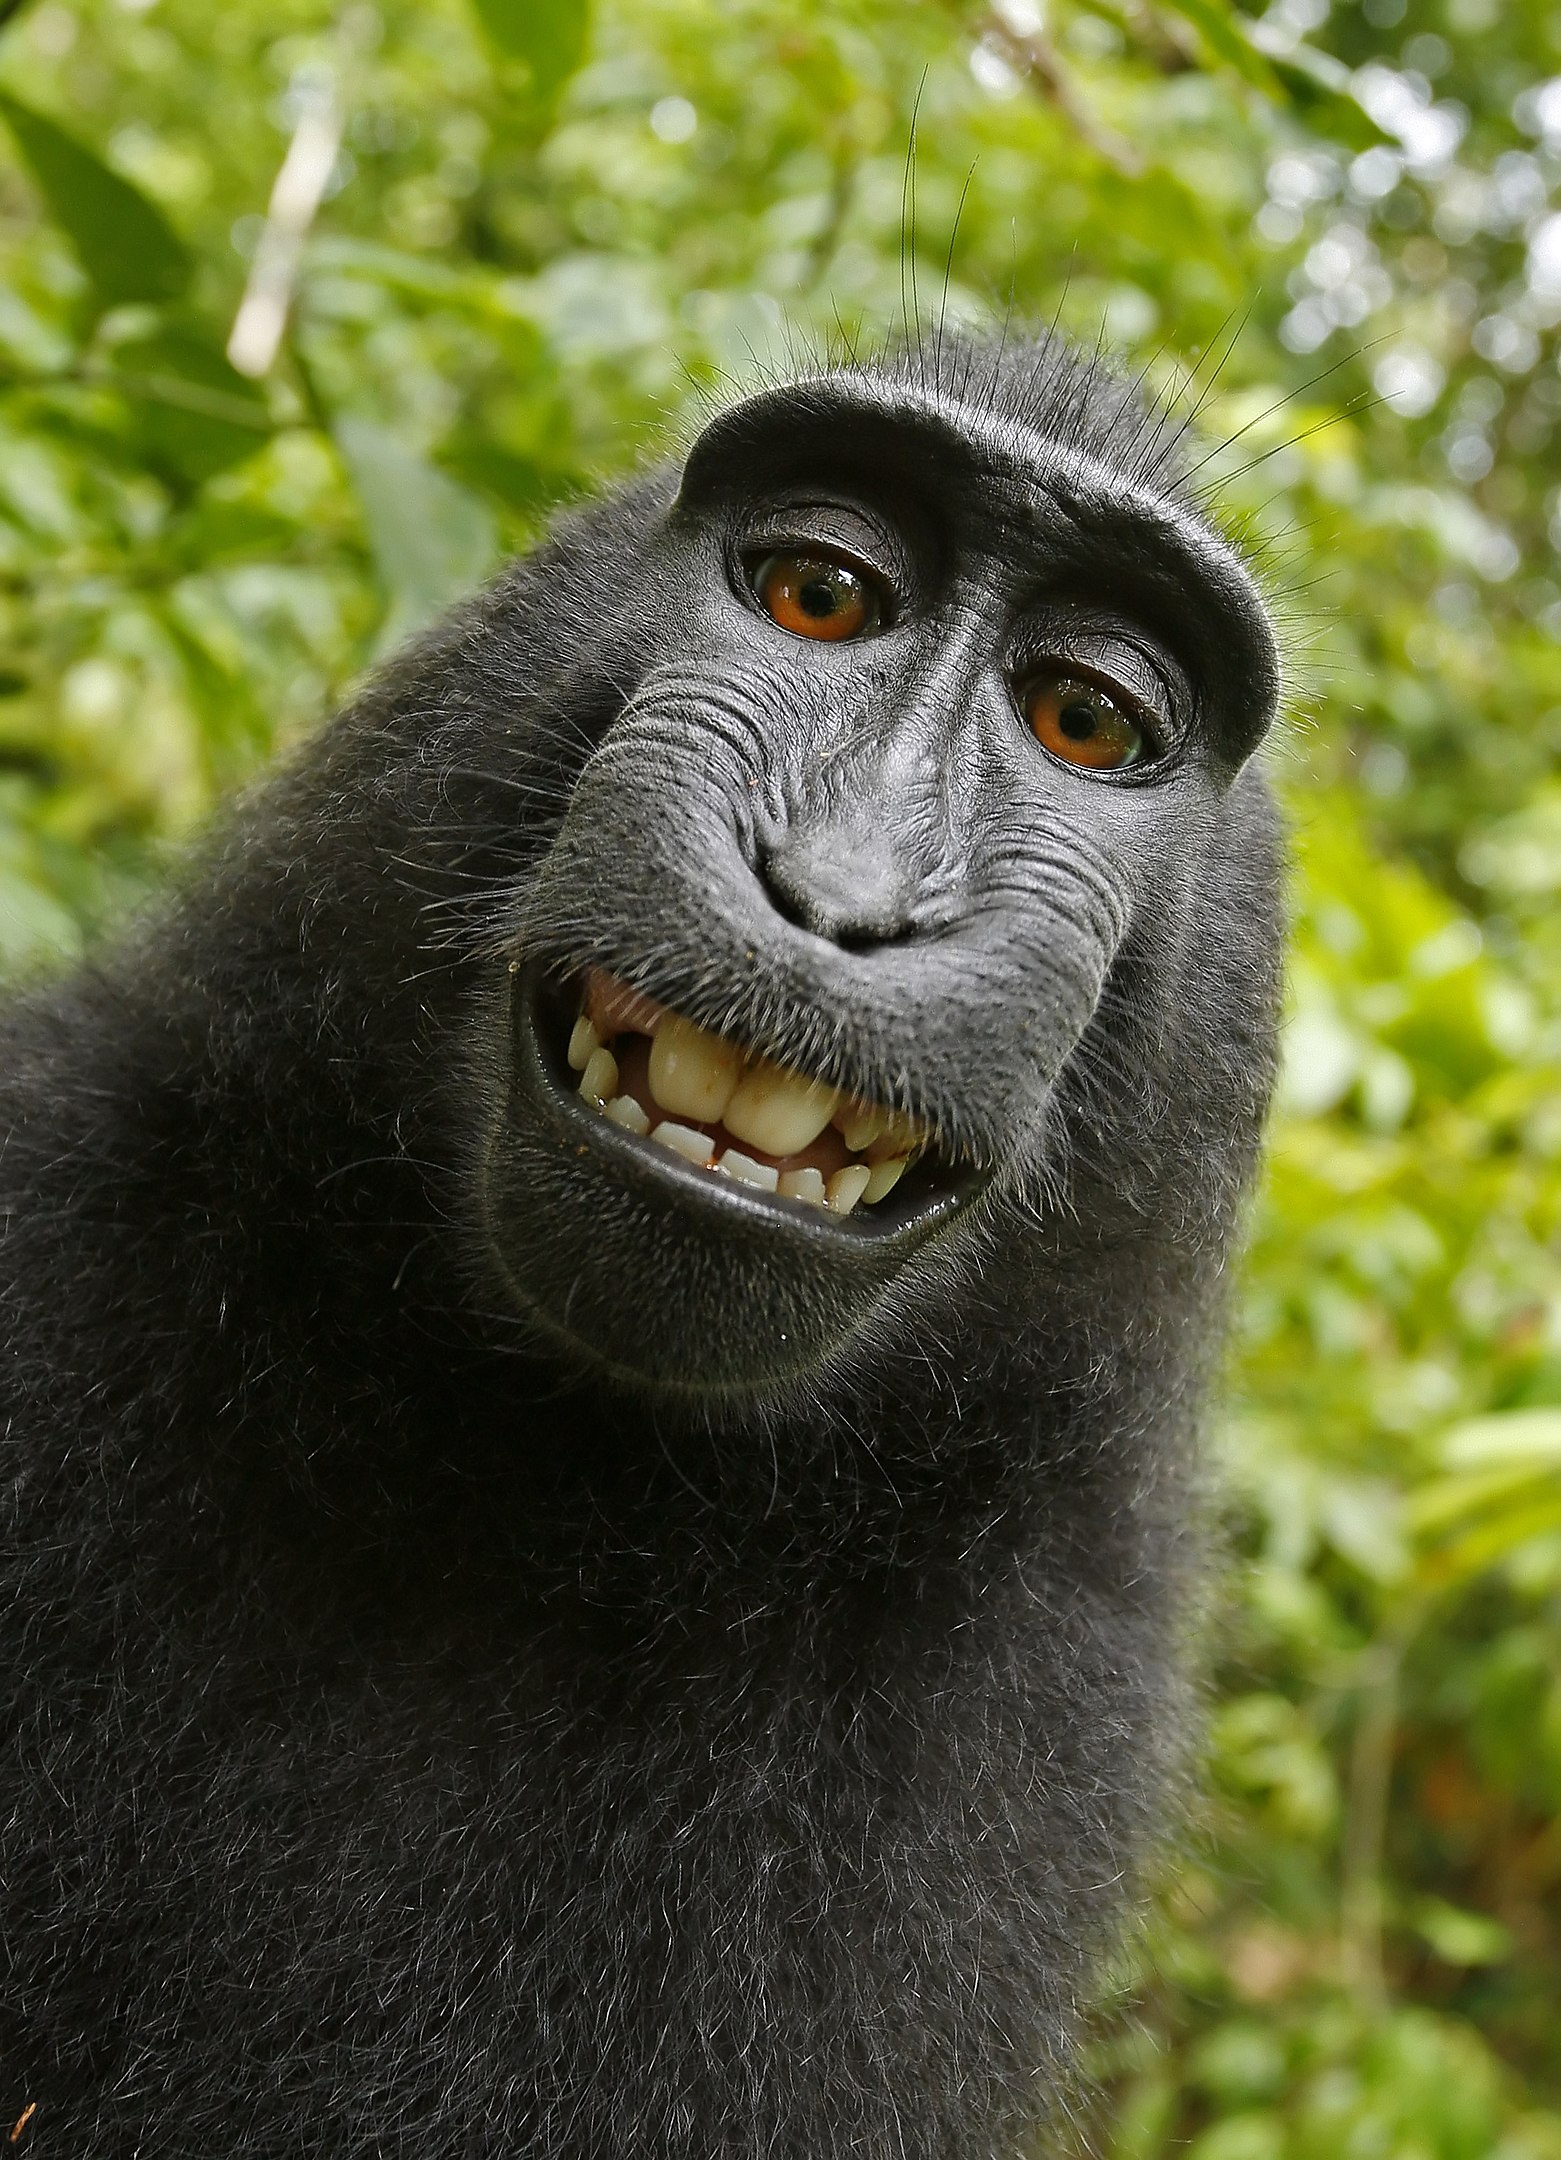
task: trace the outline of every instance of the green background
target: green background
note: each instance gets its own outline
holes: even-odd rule
[[[1291,686],[1274,764],[1293,820],[1295,941],[1284,1087],[1217,1444],[1232,1568],[1217,1622],[1203,1806],[1098,2026],[1090,2134],[1106,2154],[1226,2160],[1527,2160],[1561,2153],[1561,444],[1561,26],[1545,0],[1278,0],[1261,16],[1219,0],[1006,0],[994,7],[870,0],[360,0],[336,12],[314,0],[34,0],[0,31],[0,963],[14,977],[57,966],[130,907],[221,797],[337,701],[378,653],[543,530],[550,510],[679,437],[711,397],[795,356],[882,341],[914,304],[957,323],[1060,318],[1196,408],[1203,471],[1276,598]],[[300,256],[286,335],[262,379],[236,372],[224,351],[286,146],[299,126],[341,130],[341,147]],[[913,111],[915,228],[903,206]]]

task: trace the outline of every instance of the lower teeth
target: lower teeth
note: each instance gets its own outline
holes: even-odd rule
[[[852,1165],[839,1170],[827,1182],[827,1205],[837,1213],[849,1214],[864,1195],[872,1174],[867,1165]]]
[[[773,1166],[761,1163],[735,1149],[727,1149],[719,1159],[717,1168],[733,1179],[773,1193],[778,1189],[779,1173]]]
[[[613,1122],[641,1136],[649,1135],[651,1120],[635,1098],[628,1096],[618,1096],[604,1104],[604,1114]]]
[[[652,1129],[649,1136],[652,1140],[678,1154],[697,1167],[708,1167],[713,1157],[714,1147],[708,1136],[695,1129],[664,1120]]]

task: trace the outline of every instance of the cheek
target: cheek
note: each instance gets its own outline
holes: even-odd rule
[[[1025,909],[1027,934],[1053,940],[1058,962],[1085,952],[1106,955],[1101,985],[1117,971],[1128,951],[1154,955],[1153,997],[1144,1001],[1159,1011],[1163,996],[1174,998],[1186,963],[1188,914],[1218,832],[1219,802],[1201,774],[1151,785],[1125,786],[1062,774],[1052,801],[1025,838],[1024,855],[1030,880]]]
[[[1004,946],[1032,956],[1037,965],[1103,981],[1135,917],[1183,885],[1173,839],[1164,819],[1145,815],[1142,803],[1121,800],[1126,791],[1051,766],[1039,785],[1032,781],[1021,804],[1011,804],[1001,819],[990,812],[973,848],[971,904],[1001,922]]]

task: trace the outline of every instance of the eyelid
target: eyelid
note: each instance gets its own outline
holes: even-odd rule
[[[903,540],[890,523],[862,509],[824,499],[773,500],[756,508],[737,541],[737,555],[748,565],[768,554],[784,552],[811,553],[833,558],[857,575],[869,580],[897,614],[908,604],[915,582],[912,559]]]
[[[900,581],[879,559],[829,533],[801,525],[776,525],[744,542],[743,561],[752,569],[768,555],[817,555],[825,562],[836,562],[878,593],[886,609],[897,611],[900,604]]]
[[[1015,679],[1017,691],[1022,698],[1039,685],[1052,680],[1077,680],[1097,689],[1136,721],[1153,730],[1158,740],[1166,731],[1170,723],[1155,705],[1148,702],[1136,688],[1108,670],[1081,661],[1071,656],[1060,655],[1041,659],[1024,669]]]
[[[804,530],[787,530],[765,535],[763,539],[745,546],[742,559],[752,567],[772,556],[793,555],[818,559],[840,565],[887,597],[892,597],[895,589],[892,580],[873,559],[833,539],[825,539]]]

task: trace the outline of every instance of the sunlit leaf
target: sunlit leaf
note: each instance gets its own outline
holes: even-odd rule
[[[1507,1463],[1550,1466],[1561,1473],[1561,1408],[1540,1407],[1509,1411],[1463,1422],[1448,1432],[1443,1441],[1443,1458],[1449,1465],[1466,1467]]]
[[[1443,1587],[1468,1580],[1491,1568],[1498,1567],[1534,1543],[1561,1530],[1561,1485],[1553,1478],[1543,1483],[1533,1480],[1513,1494],[1510,1502],[1461,1535],[1453,1538],[1433,1553],[1425,1570],[1428,1581]]]
[[[1430,1897],[1421,1901],[1413,1914],[1413,1926],[1445,1964],[1469,1966],[1496,1964],[1511,1953],[1512,1931],[1486,1915],[1470,1912]]]
[[[1538,1477],[1532,1463],[1509,1463],[1466,1474],[1434,1479],[1417,1491],[1408,1502],[1408,1518],[1412,1529],[1422,1537],[1437,1537],[1532,1490]]]
[[[189,252],[158,207],[73,135],[5,90],[0,92],[0,110],[55,219],[70,240],[103,306],[139,301],[158,302],[176,298],[188,285],[193,265]]]
[[[480,499],[435,467],[388,430],[368,420],[346,416],[334,431],[360,503],[373,556],[390,605],[380,642],[385,649],[430,621],[453,601],[473,591],[491,568],[497,553],[497,534],[491,513]]]

